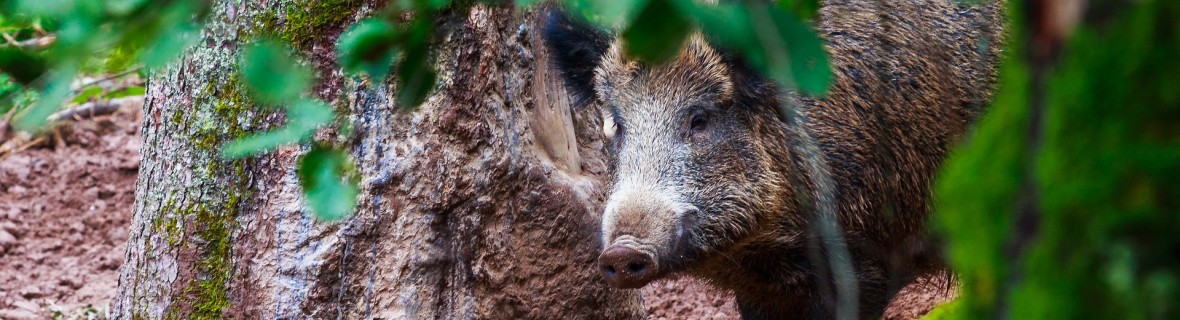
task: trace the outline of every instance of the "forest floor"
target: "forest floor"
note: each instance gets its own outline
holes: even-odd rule
[[[114,294],[126,242],[134,198],[135,182],[139,164],[139,112],[142,99],[138,103],[123,106],[115,113],[78,121],[66,121],[56,128],[57,133],[46,135],[50,142],[0,158],[0,319],[82,318],[103,313]]]
[[[0,319],[90,318],[103,316],[115,294],[132,212],[139,161],[139,121],[141,105],[124,105],[116,113],[59,125],[56,134],[48,135],[50,142],[9,155],[0,156]],[[737,313],[731,298],[710,291],[689,279],[656,283],[643,289],[649,319],[737,319]]]

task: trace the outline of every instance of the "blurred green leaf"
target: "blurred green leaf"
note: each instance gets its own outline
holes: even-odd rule
[[[427,42],[433,28],[432,20],[417,19],[410,27],[405,44],[406,55],[399,64],[397,72],[398,86],[397,101],[401,111],[414,111],[420,104],[424,102],[433,88],[437,77],[429,58],[429,46]]]
[[[284,145],[298,142],[312,133],[314,129],[301,128],[301,127],[290,125],[274,130],[256,134],[238,139],[227,144],[222,149],[223,158],[234,159],[257,154],[265,151],[269,151]]]
[[[70,13],[74,8],[76,0],[18,0],[14,2],[15,12],[21,12],[37,16],[58,16]]]
[[[199,31],[193,26],[185,24],[162,32],[156,41],[149,43],[141,57],[143,65],[148,68],[152,69],[164,66],[178,58],[183,52],[194,44]]]
[[[309,89],[312,83],[312,72],[298,63],[287,48],[270,41],[262,41],[248,47],[243,54],[241,68],[245,81],[255,96],[263,102],[270,104],[281,104],[296,100],[301,94]]]
[[[397,101],[402,111],[411,111],[416,109],[420,104],[424,102],[435,84],[436,76],[427,59],[425,50],[415,50],[403,60],[398,69],[398,86]]]
[[[376,80],[384,79],[392,66],[397,53],[396,46],[398,39],[397,30],[389,23],[381,19],[370,18],[355,25],[340,38],[337,47],[340,66],[346,71],[352,74],[364,72]]]
[[[314,129],[333,120],[334,114],[331,108],[323,102],[318,100],[300,100],[287,108],[287,116],[289,120],[289,124],[299,126],[305,128]]]
[[[748,13],[744,8],[739,5],[731,3],[723,3],[714,5],[682,5],[681,7],[692,16],[704,33],[710,36],[711,40],[716,41],[721,45],[745,53],[746,59],[754,65],[764,65],[764,54],[753,31]]]
[[[783,85],[795,87],[812,96],[822,96],[831,81],[832,75],[826,52],[823,48],[823,42],[812,28],[785,9],[760,3],[750,3],[743,5],[727,4],[692,6],[683,6],[710,38],[725,47],[741,52],[746,62],[769,78]]]
[[[299,160],[297,172],[308,205],[318,219],[330,221],[338,220],[348,216],[354,211],[359,190],[355,176],[355,170],[347,154],[324,146],[317,145]]]
[[[31,90],[18,84],[14,81],[7,74],[0,73],[0,115],[8,114],[13,108],[21,109],[30,106],[33,102],[37,100],[38,94],[37,90]],[[20,112],[18,109],[16,112]]]
[[[0,71],[10,76],[19,83],[26,85],[30,84],[42,76],[47,70],[46,62],[41,58],[32,55],[22,50],[14,48],[2,48],[0,51]]]
[[[86,102],[93,98],[97,97],[103,93],[102,87],[92,86],[84,89],[75,96],[71,101],[73,103],[78,104]]]
[[[616,29],[632,24],[640,10],[646,6],[650,0],[611,1],[591,0],[567,0],[565,3],[571,11],[580,15],[588,21],[592,21],[610,28]]]
[[[443,8],[447,6],[452,1],[448,0],[426,0],[427,4],[429,5],[428,9],[433,10],[438,10]]]
[[[756,4],[751,4],[746,7],[754,29],[754,33],[759,41],[765,64],[760,66],[770,78],[782,84],[792,85],[813,96],[823,96],[832,78],[831,68],[822,41],[813,29],[791,13],[779,7]],[[753,52],[757,55],[758,48],[745,48],[747,52]],[[757,59],[751,61],[757,64]]]
[[[145,88],[142,86],[130,86],[122,89],[111,92],[103,96],[109,99],[113,99],[132,96],[141,96],[145,94]]]
[[[542,0],[514,0],[514,3],[517,8],[523,9],[531,7],[537,4],[542,2]]]
[[[15,97],[23,88],[19,85],[13,82],[10,77],[0,72],[0,117],[7,114],[14,106]]]
[[[106,10],[108,13],[118,16],[124,16],[132,13],[143,7],[149,0],[105,0]]]
[[[779,6],[792,12],[797,16],[805,20],[813,20],[817,13],[819,8],[819,0],[776,0]]]
[[[232,159],[252,155],[271,150],[283,145],[303,141],[310,137],[318,127],[329,122],[333,119],[333,111],[322,102],[314,100],[300,100],[287,108],[287,124],[282,128],[242,138],[231,142],[223,147],[222,152],[224,157]]]
[[[685,39],[691,30],[691,22],[670,2],[675,0],[652,0],[640,11],[639,15],[633,22],[622,34],[626,52],[630,56],[649,63],[661,63],[675,56],[679,51]]]

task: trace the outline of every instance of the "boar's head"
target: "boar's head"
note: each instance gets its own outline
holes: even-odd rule
[[[552,10],[548,15],[543,37],[577,104],[597,102],[609,111],[614,124],[611,142],[612,185],[601,223],[602,252],[598,264],[608,283],[620,288],[638,288],[665,275],[725,263],[729,250],[781,228],[789,186],[783,165],[789,161],[784,145],[783,123],[776,102],[775,88],[714,47],[700,35],[689,36],[677,56],[660,65],[650,65],[627,58],[621,43],[599,30]]]

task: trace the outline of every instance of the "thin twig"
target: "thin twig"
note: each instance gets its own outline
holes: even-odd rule
[[[8,144],[0,145],[0,161],[8,157],[16,154],[23,151],[44,141],[47,137],[42,136],[30,142],[21,145],[10,150],[2,150],[3,148],[8,146]]]
[[[9,45],[17,46],[18,42],[17,40],[7,33],[2,33],[3,38],[7,41]]]
[[[80,120],[100,115],[113,113],[119,108],[119,104],[108,99],[103,101],[97,101],[87,102],[72,108],[60,111],[53,114],[48,117],[49,122],[54,122],[67,119],[71,119]]]
[[[52,44],[56,41],[57,37],[56,35],[52,34],[46,36],[28,39],[23,41],[18,41],[13,38],[9,35],[5,33],[3,35],[7,42],[8,40],[8,45],[20,48],[26,48],[30,47],[43,48],[47,47]]]

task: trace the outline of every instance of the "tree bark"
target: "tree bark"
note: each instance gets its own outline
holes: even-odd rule
[[[476,4],[469,10],[448,11],[437,21],[439,86],[418,112],[400,114],[393,97],[397,85],[343,76],[334,62],[334,42],[344,28],[381,5],[348,0],[313,2],[214,1],[212,16],[194,46],[178,64],[152,73],[146,95],[141,168],[128,247],[112,311],[115,318],[412,318],[642,318],[642,306],[635,290],[611,290],[594,274],[597,223],[607,171],[599,112],[595,106],[573,111],[540,43],[538,14]],[[219,158],[219,147],[230,140],[280,124],[282,116],[252,103],[236,76],[236,52],[255,35],[270,30],[291,41],[320,72],[314,95],[332,103],[352,129],[318,132],[315,139],[349,149],[363,180],[357,213],[338,223],[316,223],[303,202],[295,173],[295,159],[311,145],[284,147],[272,153],[236,161]]]

